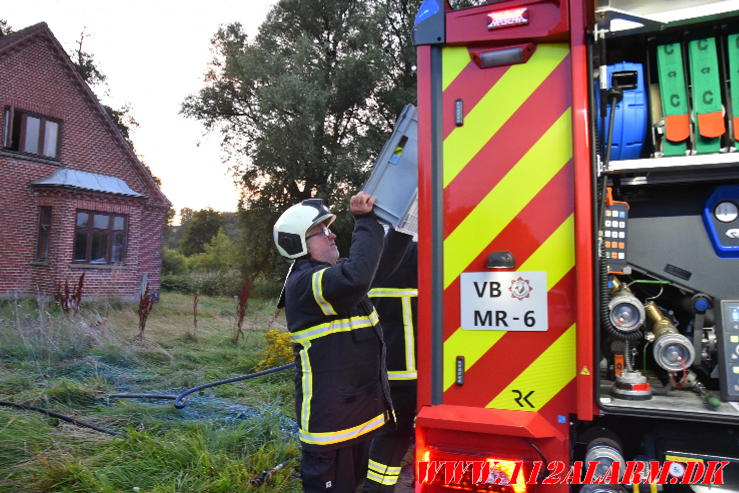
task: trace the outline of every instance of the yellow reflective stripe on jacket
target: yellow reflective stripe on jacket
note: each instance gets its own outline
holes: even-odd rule
[[[312,275],[312,288],[314,299],[321,309],[324,315],[337,315],[337,313],[329,302],[324,298],[322,290],[322,278],[324,273],[328,268],[328,267],[316,272]]]
[[[412,380],[417,378],[415,355],[415,340],[412,313],[411,298],[418,296],[418,290],[409,288],[373,288],[367,295],[372,298],[389,297],[399,297],[401,300],[404,334],[405,358],[405,371],[388,371],[388,376],[389,380]]]
[[[369,291],[368,296],[371,297],[399,297],[418,296],[418,289],[392,288],[374,288]]]
[[[410,298],[401,298],[402,308],[404,333],[406,368],[409,371],[416,371],[415,352],[414,331],[412,315],[412,308]]]
[[[303,343],[303,347],[299,352],[301,364],[301,369],[302,373],[301,377],[302,383],[302,398],[300,422],[300,427],[305,430],[309,430],[309,423],[311,407],[313,377],[308,351],[311,346],[310,341]]]
[[[413,380],[417,379],[417,371],[388,371],[388,380]]]
[[[348,429],[331,432],[320,432],[312,433],[301,428],[299,431],[299,437],[301,441],[312,444],[325,445],[346,441],[360,436],[370,432],[382,426],[386,421],[386,415],[383,413],[359,425]]]
[[[384,485],[395,485],[398,481],[401,470],[401,467],[389,467],[369,459],[367,478]]]
[[[379,321],[379,316],[374,308],[372,312],[369,316],[358,316],[349,318],[332,320],[333,321],[310,327],[306,329],[292,333],[290,337],[292,342],[302,344],[303,342],[312,340],[332,334],[360,329],[366,327],[376,325]]]

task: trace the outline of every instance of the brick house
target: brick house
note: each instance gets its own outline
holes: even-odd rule
[[[142,164],[90,89],[78,74],[70,59],[44,22],[0,38],[0,171],[0,297],[34,294],[52,296],[65,281],[75,284],[81,273],[85,274],[83,297],[137,300],[144,280],[148,281],[150,291],[158,294],[166,213],[170,204],[146,167]]]

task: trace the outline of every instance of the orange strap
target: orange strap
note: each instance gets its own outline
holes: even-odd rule
[[[614,356],[614,371],[615,375],[620,376],[625,369],[625,358],[623,354],[616,353]]]
[[[690,127],[689,114],[676,115],[665,115],[665,135],[667,140],[673,142],[680,142],[689,138],[690,134]]]
[[[725,133],[725,125],[722,111],[716,111],[716,112],[697,114],[698,124],[698,130],[700,135],[705,138],[714,138],[719,137]]]

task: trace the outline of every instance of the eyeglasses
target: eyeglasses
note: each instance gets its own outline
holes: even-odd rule
[[[329,237],[332,233],[329,229],[324,226],[318,231],[309,235],[306,235],[305,239],[306,241],[312,237],[320,235],[322,235],[326,237]]]

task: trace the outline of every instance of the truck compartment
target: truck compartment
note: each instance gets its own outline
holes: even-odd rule
[[[739,29],[736,14],[707,18],[703,15],[676,23],[657,24],[646,14],[619,10],[637,4],[620,2],[597,11],[595,18],[610,19],[611,29],[603,30],[607,23],[600,23],[589,55],[596,76],[591,99],[594,142],[593,176],[597,191],[593,207],[597,225],[595,233],[596,321],[597,402],[606,413],[671,417],[739,423],[739,157],[734,114],[739,112],[739,43]],[[633,23],[630,29],[612,29],[619,21]]]

